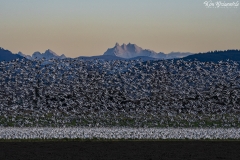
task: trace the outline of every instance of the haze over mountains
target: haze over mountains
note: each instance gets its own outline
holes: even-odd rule
[[[116,44],[113,48],[109,48],[103,55],[108,55],[115,56],[128,59],[138,57],[150,57],[156,59],[168,59],[177,58],[181,58],[185,57],[189,55],[190,55],[194,54],[189,52],[185,53],[177,52],[172,52],[168,54],[165,54],[161,52],[158,53],[152,50],[147,49],[143,49],[135,44],[132,44],[130,43],[126,45],[127,44],[123,44],[120,46],[117,42]]]
[[[123,44],[120,46],[117,42],[116,45],[112,48],[107,49],[107,51],[101,55],[88,57],[86,56],[81,56],[76,58],[78,58],[86,60],[96,59],[111,60],[115,60],[119,59],[120,60],[127,59],[132,60],[136,59],[149,60],[168,59],[185,57],[189,55],[190,55],[194,54],[189,52],[184,53],[178,52],[172,52],[168,54],[165,54],[161,52],[158,53],[154,51],[147,49],[143,49],[135,44],[130,43],[126,45],[127,44]],[[38,52],[38,51],[33,53],[32,56],[19,52],[17,54],[13,54],[13,53],[9,51],[9,56],[19,58],[17,55],[24,57],[30,60],[36,60],[43,59],[43,58],[47,60],[52,59],[61,59],[68,58],[63,54],[60,56],[51,50],[49,49],[42,53]],[[0,59],[0,60],[4,60],[5,59]],[[8,57],[6,54],[5,57],[7,56]],[[11,59],[12,58],[8,59],[11,60]]]
[[[172,52],[168,54],[165,54],[161,52],[158,53],[154,51],[147,49],[143,49],[135,44],[123,44],[120,46],[117,42],[116,44],[113,48],[109,48],[102,54],[104,55],[93,56],[89,57],[85,56],[76,57],[79,59],[88,60],[100,59],[101,60],[131,60],[140,59],[143,61],[151,60],[170,59],[175,59],[182,58],[185,60],[192,60],[196,59],[202,61],[211,61],[215,62],[230,59],[228,60],[240,61],[240,50],[235,50],[215,51],[211,51],[204,53],[200,53],[196,54],[188,52]],[[47,60],[54,59],[63,59],[68,58],[63,54],[60,56],[51,50],[49,49],[44,52],[45,53],[35,52],[31,55],[33,56],[23,54],[22,52],[18,52],[17,54],[13,54],[10,50],[6,50],[0,47],[0,61],[9,61],[20,58],[20,59],[25,57],[26,58],[30,60],[38,60],[43,59]]]
[[[37,60],[45,58],[46,60],[53,59],[61,59],[68,58],[63,54],[60,56],[56,54],[56,53],[49,49],[47,50],[43,53],[38,52],[38,51],[33,53],[33,54],[32,56],[23,54],[24,53],[18,52],[18,55],[20,55],[26,58],[31,60],[35,59]]]

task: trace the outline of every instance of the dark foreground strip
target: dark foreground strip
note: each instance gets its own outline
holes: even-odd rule
[[[41,159],[45,160],[50,159],[97,159],[95,160],[104,159],[125,159],[123,160],[132,159],[144,159],[148,160],[161,159],[177,159],[181,160],[194,159],[233,159],[240,160],[240,141],[193,141],[187,140],[185,141],[66,141],[62,142],[58,141],[34,142],[0,142],[0,159],[4,160],[9,159],[13,160],[16,159]]]

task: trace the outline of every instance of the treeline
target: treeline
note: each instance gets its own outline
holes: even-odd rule
[[[236,49],[237,50],[228,50],[218,51],[220,50],[211,51],[204,53],[200,53],[188,56],[183,58],[183,60],[195,60],[195,59],[202,62],[207,62],[211,61],[213,62],[224,61],[229,60],[240,61],[240,50]]]

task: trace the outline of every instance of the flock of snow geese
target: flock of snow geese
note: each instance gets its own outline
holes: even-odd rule
[[[117,127],[120,131],[122,127],[145,128],[155,127],[160,128],[192,128],[196,127],[201,128],[207,127],[214,128],[238,128],[240,123],[240,70],[239,63],[234,61],[206,62],[177,60],[141,61],[141,59],[128,61],[126,60],[119,60],[105,61],[96,59],[89,61],[79,59],[45,60],[40,60],[32,61],[24,59],[7,62],[4,61],[0,62],[0,127],[62,127],[79,127],[81,128],[88,127],[92,128],[97,127],[102,131],[107,129],[103,127]],[[169,129],[168,134],[176,131]],[[162,130],[153,130],[155,134]],[[138,130],[132,129],[135,134]],[[123,135],[123,130],[118,132]],[[0,133],[0,138],[5,136]],[[71,131],[66,130],[67,135]],[[239,131],[234,133],[239,135]]]
[[[130,139],[132,140],[137,139],[141,140],[142,139],[146,140],[177,139],[240,139],[240,129],[234,128],[226,128],[228,129],[218,128],[215,129],[211,128],[138,128],[116,127],[96,127],[90,128],[86,127],[76,128],[72,127],[66,128],[60,127],[62,128],[53,128],[49,127],[39,128],[8,128],[0,128],[0,139],[92,139],[105,140],[103,139],[112,140],[110,139],[117,140],[121,140]]]

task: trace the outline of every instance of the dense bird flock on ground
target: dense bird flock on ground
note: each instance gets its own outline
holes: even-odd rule
[[[136,128],[116,127],[112,127],[108,128],[104,127],[94,128],[95,127],[87,128],[89,127],[77,128],[72,127],[68,128],[53,128],[49,127],[39,128],[15,128],[8,127],[4,128],[0,128],[0,139],[60,139],[78,139],[87,140],[85,139],[93,140],[91,139],[100,140],[124,140],[129,139],[133,140],[137,139],[141,140],[174,139],[240,139],[240,129],[234,128],[226,128],[228,129],[220,128],[215,128],[217,129],[209,128],[146,128]]]
[[[178,60],[167,60],[142,62],[141,60],[124,61],[120,60],[106,61],[97,60],[85,61],[80,59],[44,60],[32,61],[24,59],[7,62],[0,62],[0,125],[3,127],[11,126],[18,127],[71,127],[75,126],[86,127],[119,127],[123,126],[128,127],[173,127],[239,127],[240,117],[240,77],[239,62],[227,61],[215,63],[211,62],[188,61]]]

